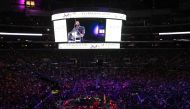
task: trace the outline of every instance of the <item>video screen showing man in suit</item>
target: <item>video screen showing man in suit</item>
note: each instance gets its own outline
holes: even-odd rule
[[[85,27],[80,25],[80,22],[79,21],[75,21],[73,29],[68,33],[68,41],[71,42],[82,42],[83,40],[83,38],[85,34]]]

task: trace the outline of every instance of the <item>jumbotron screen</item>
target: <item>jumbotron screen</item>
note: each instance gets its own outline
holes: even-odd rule
[[[60,13],[52,15],[52,19],[54,27],[54,31],[55,41],[59,43],[58,46],[59,49],[120,49],[121,36],[122,24],[122,20],[126,20],[126,14],[107,12],[68,12],[66,13]]]

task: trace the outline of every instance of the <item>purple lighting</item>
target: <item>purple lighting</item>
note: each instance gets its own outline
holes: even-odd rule
[[[24,5],[25,4],[25,0],[19,0],[19,3],[20,5]]]
[[[97,35],[98,35],[99,31],[99,26],[97,25],[94,30],[94,34]]]
[[[18,3],[18,7],[19,11],[23,11],[25,8],[25,0],[18,0],[17,3]]]

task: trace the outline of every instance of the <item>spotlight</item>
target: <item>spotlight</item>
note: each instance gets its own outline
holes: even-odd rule
[[[30,6],[30,1],[26,1],[26,5],[25,3],[26,6]]]
[[[25,2],[25,6],[28,8],[34,8],[36,4],[34,0],[26,0]]]
[[[35,6],[35,1],[31,1],[30,5],[33,7]]]

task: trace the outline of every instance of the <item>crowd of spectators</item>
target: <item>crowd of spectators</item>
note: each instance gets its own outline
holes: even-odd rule
[[[117,109],[190,109],[190,75],[186,65],[190,64],[188,53],[170,54],[149,52],[145,54],[143,53],[133,53],[129,54],[121,53],[116,54],[106,53],[98,54],[78,55],[74,53],[69,54],[59,53],[36,53],[30,52],[28,53],[9,51],[0,54],[0,72],[1,70],[0,79],[0,109],[49,109],[64,108],[64,102],[71,99],[75,99],[88,96],[101,98],[105,96],[109,99],[113,100],[117,105]],[[52,94],[52,90],[56,90],[55,89],[60,91],[56,94]]]

